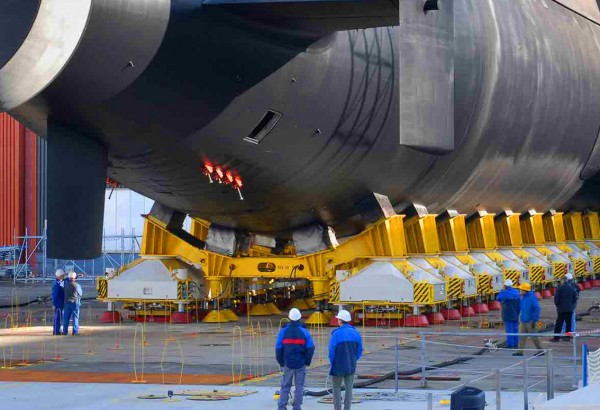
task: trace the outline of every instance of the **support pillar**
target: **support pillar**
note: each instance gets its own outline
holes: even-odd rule
[[[272,315],[268,305],[264,303],[259,303],[251,306],[250,311],[250,315],[253,316],[268,316]]]
[[[329,294],[329,277],[315,277],[311,279],[313,289],[313,293],[315,296],[315,312],[312,313],[306,321],[306,324],[313,325],[330,325],[331,317],[324,312],[327,305],[326,301]]]
[[[231,291],[228,287],[229,278],[220,277],[214,276],[216,277],[207,277],[209,291],[207,296],[213,303],[213,307],[201,321],[205,323],[225,323],[231,321],[230,317],[233,313],[226,312],[227,309],[223,311],[219,310],[219,301],[221,298],[225,298],[229,295]]]
[[[226,312],[219,309],[219,300],[213,300],[212,302],[213,306],[211,310],[210,309],[208,313],[202,320],[203,323],[225,323],[230,321],[227,316]]]
[[[235,314],[231,308],[232,307],[232,303],[231,299],[227,299],[224,304],[224,309],[221,310],[222,315],[228,320],[231,321],[239,321],[239,317]]]
[[[87,136],[49,120],[47,140],[47,183],[48,187],[47,210],[48,227],[47,232],[47,257],[59,259],[93,259],[100,255],[102,250],[102,233],[105,192],[105,186],[108,157],[106,148]],[[86,159],[77,162],[76,169],[65,164],[72,164],[75,159]]]

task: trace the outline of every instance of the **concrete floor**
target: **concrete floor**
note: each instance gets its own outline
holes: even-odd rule
[[[133,409],[137,408],[152,409],[196,409],[201,408],[219,410],[244,408],[244,410],[262,410],[276,407],[272,388],[262,387],[252,388],[256,393],[243,397],[236,397],[223,401],[189,401],[186,396],[175,396],[171,399],[140,400],[139,396],[152,394],[165,396],[169,388],[176,393],[186,389],[198,390],[198,386],[178,386],[105,384],[71,384],[66,388],[64,384],[50,383],[0,383],[0,400],[13,410],[34,408],[39,410],[62,409],[66,410],[86,408],[90,410],[111,409]],[[393,401],[365,401],[353,404],[352,408],[358,410],[427,410],[427,397],[422,393],[409,390],[401,390]],[[522,395],[518,393],[505,392],[502,396],[502,409],[523,407]],[[332,409],[332,404],[319,403],[320,398],[306,397],[302,406],[304,410]],[[450,409],[449,404],[442,404],[440,400],[448,400],[450,396],[443,392],[433,391],[433,409]],[[497,409],[494,393],[486,393],[486,409]],[[531,406],[543,402],[543,398],[535,396],[530,399]],[[225,389],[217,386],[204,386],[201,390],[216,389]],[[246,387],[227,387],[228,391],[247,389]],[[392,391],[369,390],[365,392],[384,392],[391,396]]]
[[[240,322],[221,325],[197,323],[186,325],[150,323],[137,325],[129,321],[115,325],[100,324],[98,319],[105,306],[95,301],[85,301],[82,308],[82,328],[80,336],[52,337],[50,325],[52,309],[50,303],[33,304],[26,307],[0,309],[0,333],[0,368],[0,381],[21,383],[49,381],[90,383],[88,387],[77,387],[83,391],[93,390],[94,383],[123,383],[126,391],[146,387],[130,384],[135,379],[158,384],[218,385],[225,386],[243,380],[244,388],[266,388],[269,397],[281,381],[274,355],[274,344],[281,317],[252,318],[250,330],[245,317]],[[524,386],[523,367],[510,351],[501,349],[473,356],[469,361],[426,373],[453,378],[448,381],[428,381],[428,389],[448,392],[464,382],[487,391],[494,391],[495,381],[490,374],[494,369],[502,369],[502,389],[506,392],[521,392]],[[366,353],[359,363],[357,374],[366,378],[393,372],[395,365],[395,342],[398,337],[399,371],[413,369],[421,365],[419,328],[364,328],[358,327],[363,334]],[[481,336],[446,335],[442,332],[474,332],[480,322],[498,319],[498,311],[460,323],[453,322],[424,329],[436,333],[425,337],[426,358],[428,366],[460,356],[471,356],[483,346],[486,332],[496,332],[501,330],[481,330]],[[310,329],[317,345],[313,366],[308,370],[307,385],[312,390],[323,390],[328,382],[327,346],[331,328]],[[556,391],[570,391],[573,387],[574,373],[571,344],[567,342],[552,344],[544,342],[543,346],[554,350],[554,384]],[[0,283],[0,305],[10,305],[16,296],[22,301],[49,294],[50,284],[19,285]],[[535,397],[546,388],[546,367],[544,358],[534,358],[528,364],[528,384]],[[600,288],[582,292],[578,310],[585,311],[600,297]],[[594,314],[577,323],[578,331],[597,329],[600,314]],[[553,300],[542,300],[542,320],[549,322],[554,320]],[[398,387],[422,392],[418,380],[400,380]],[[387,380],[372,386],[384,389],[394,389],[395,380]],[[588,337],[585,341],[593,351],[600,347],[600,339]],[[85,295],[94,295],[93,284],[84,284]],[[17,318],[21,327],[10,328],[11,317]],[[120,390],[123,385],[111,385],[110,389]],[[581,374],[578,362],[575,375]],[[580,339],[577,350],[580,355]]]

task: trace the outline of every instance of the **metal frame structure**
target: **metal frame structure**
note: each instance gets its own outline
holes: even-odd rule
[[[45,222],[42,235],[28,235],[28,228],[26,227],[24,236],[17,236],[16,231],[14,235],[13,262],[13,282],[15,285],[21,272],[24,272],[24,276],[23,280],[26,282],[33,280],[33,276],[31,275],[29,261],[35,257],[36,257],[36,251],[41,248],[42,250],[42,278],[45,282],[46,277],[47,237],[47,225]],[[33,249],[29,250],[29,242],[32,240],[36,242]]]
[[[53,272],[48,273],[47,269],[49,258],[47,258],[47,229],[45,225],[41,235],[30,235],[26,227],[24,236],[14,235],[14,245],[10,247],[12,251],[12,277],[13,283],[20,281],[26,282],[54,280]],[[129,264],[133,263],[140,251],[140,241],[142,236],[135,234],[133,227],[130,235],[126,235],[123,228],[120,235],[103,235],[102,268],[103,275],[108,267],[118,270]],[[83,274],[80,280],[95,280],[97,275],[94,275],[96,260],[91,260],[91,270],[92,274],[88,274],[88,260],[67,260],[62,263],[55,259],[53,269],[73,267],[78,273]],[[41,256],[41,262],[37,262],[41,266],[41,273],[33,275],[30,262],[36,257]],[[106,242],[118,242],[120,246],[113,249],[107,249]],[[115,259],[111,254],[120,254],[120,260]],[[131,246],[127,247],[125,245],[128,240]]]

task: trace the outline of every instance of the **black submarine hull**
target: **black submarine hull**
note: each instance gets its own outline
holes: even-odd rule
[[[22,11],[32,31],[7,41],[0,56],[0,107],[52,141],[52,130],[68,130],[78,138],[92,141],[103,153],[96,159],[75,158],[76,169],[99,168],[106,164],[108,177],[168,207],[225,226],[281,237],[295,228],[316,222],[332,226],[340,236],[356,233],[366,224],[357,214],[356,203],[373,191],[387,196],[399,210],[407,203],[422,203],[433,213],[453,208],[467,214],[484,208],[487,212],[599,208],[600,193],[595,189],[600,153],[597,143],[600,126],[600,29],[593,12],[566,7],[565,2],[455,0],[452,6],[425,14],[418,19],[450,18],[454,28],[441,36],[451,49],[450,77],[434,78],[452,92],[451,148],[437,152],[402,143],[401,70],[406,45],[420,24],[404,32],[402,24],[340,31],[303,23],[282,27],[227,7],[203,5],[193,1],[135,1],[83,0],[76,10],[64,11],[70,41],[62,40],[64,50],[53,58],[42,53],[44,67],[30,63],[36,48],[27,43],[40,20],[52,26],[44,8],[60,0],[42,1],[37,12]],[[231,186],[210,181],[204,172],[206,164],[227,168],[241,177],[243,201]],[[68,212],[77,225],[97,225],[98,211],[78,210],[77,216],[60,200],[65,191],[48,200],[64,208],[53,215],[58,220]],[[71,188],[81,193],[98,188],[98,171],[92,184],[82,177]],[[421,93],[415,106],[434,104],[439,94],[415,87]],[[432,79],[416,67],[411,81],[426,88]],[[54,253],[83,254],[76,240]],[[414,13],[413,2],[399,1],[400,12]],[[424,124],[439,125],[440,117],[430,112]],[[29,58],[17,58],[29,48]],[[55,228],[57,239],[65,232]]]

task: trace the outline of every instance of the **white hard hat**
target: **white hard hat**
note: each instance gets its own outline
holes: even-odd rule
[[[76,279],[77,277],[77,273],[75,272],[70,272],[68,277],[71,279]]]
[[[505,286],[513,286],[513,283],[511,279],[507,279],[504,283]]]
[[[567,273],[565,276],[567,280],[571,280],[573,279],[573,275],[571,273]]]
[[[56,269],[55,275],[58,279],[60,277],[64,277],[65,275],[65,274],[64,270],[60,269],[58,269],[57,271]]]
[[[350,323],[352,320],[350,313],[346,310],[343,309],[339,311],[336,317],[338,319],[344,322]]]
[[[288,316],[291,321],[296,321],[300,320],[302,316],[300,310],[296,308],[292,308],[289,312],[289,314]]]

